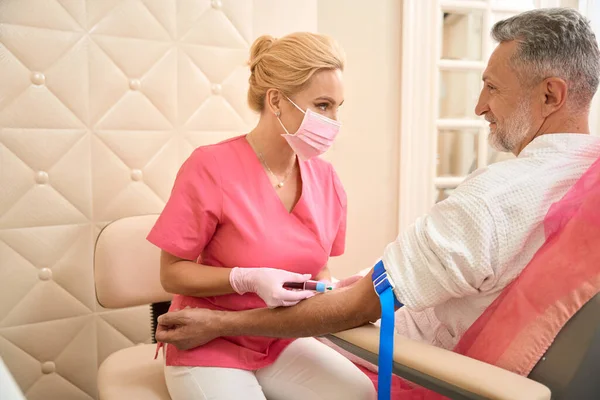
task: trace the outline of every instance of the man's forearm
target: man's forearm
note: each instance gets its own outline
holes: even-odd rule
[[[379,319],[381,312],[378,297],[373,288],[370,274],[350,287],[339,289],[329,293],[318,295],[303,301],[296,306],[284,308],[251,310],[239,312],[223,312],[220,316],[219,326],[223,329],[222,336],[261,336],[287,338],[317,336],[352,328]]]

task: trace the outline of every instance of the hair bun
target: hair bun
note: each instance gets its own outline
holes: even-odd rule
[[[259,62],[262,56],[266,52],[270,49],[273,44],[277,39],[269,35],[263,35],[256,39],[252,45],[250,51],[250,58],[249,63],[251,70],[254,69],[255,65]]]
[[[271,89],[275,89],[287,95],[292,95],[302,90],[316,72],[323,70],[338,70],[343,71],[344,67],[343,53],[334,40],[325,35],[307,32],[296,32],[277,38],[267,35],[261,36],[255,40],[251,47],[249,61],[250,73],[248,79],[248,104],[252,110],[261,113],[265,110],[266,94]]]

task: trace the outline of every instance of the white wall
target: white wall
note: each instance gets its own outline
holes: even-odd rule
[[[345,50],[347,58],[346,70],[344,76],[346,88],[345,101],[341,115],[343,126],[329,159],[333,162],[347,191],[349,204],[349,222],[346,254],[331,263],[336,275],[344,276],[372,265],[375,259],[381,255],[386,244],[397,236],[398,207],[398,162],[400,113],[401,0],[380,0],[376,1],[358,0],[319,0],[318,5],[318,31],[334,36]]]

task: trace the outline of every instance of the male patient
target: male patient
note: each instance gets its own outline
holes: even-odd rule
[[[512,280],[522,271],[545,240],[542,222],[551,204],[559,200],[600,155],[600,138],[589,135],[588,117],[590,104],[599,83],[600,55],[595,36],[588,23],[577,11],[570,9],[541,9],[527,12],[497,23],[490,34],[499,44],[493,53],[483,74],[483,87],[475,112],[490,123],[490,142],[494,148],[516,154],[516,158],[476,170],[445,200],[437,204],[385,249],[382,259],[385,268],[394,285],[394,296],[405,306],[397,312],[397,331],[414,339],[452,350],[464,333]],[[353,284],[342,281],[343,288],[310,298],[293,307],[232,312],[222,312],[203,309],[188,309],[160,316],[156,339],[186,349],[201,345],[217,337],[245,335],[279,337],[315,336],[347,329],[381,318],[380,304],[370,274]]]

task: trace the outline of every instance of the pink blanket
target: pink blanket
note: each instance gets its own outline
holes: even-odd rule
[[[567,321],[588,301],[600,291],[600,162],[599,158],[558,203],[553,204],[544,220],[546,241],[523,271],[482,314],[463,336],[453,351],[508,370],[526,377],[549,347]],[[417,400],[444,399],[442,396],[394,377],[392,391],[392,399]],[[358,365],[377,385],[377,374],[363,365]]]

